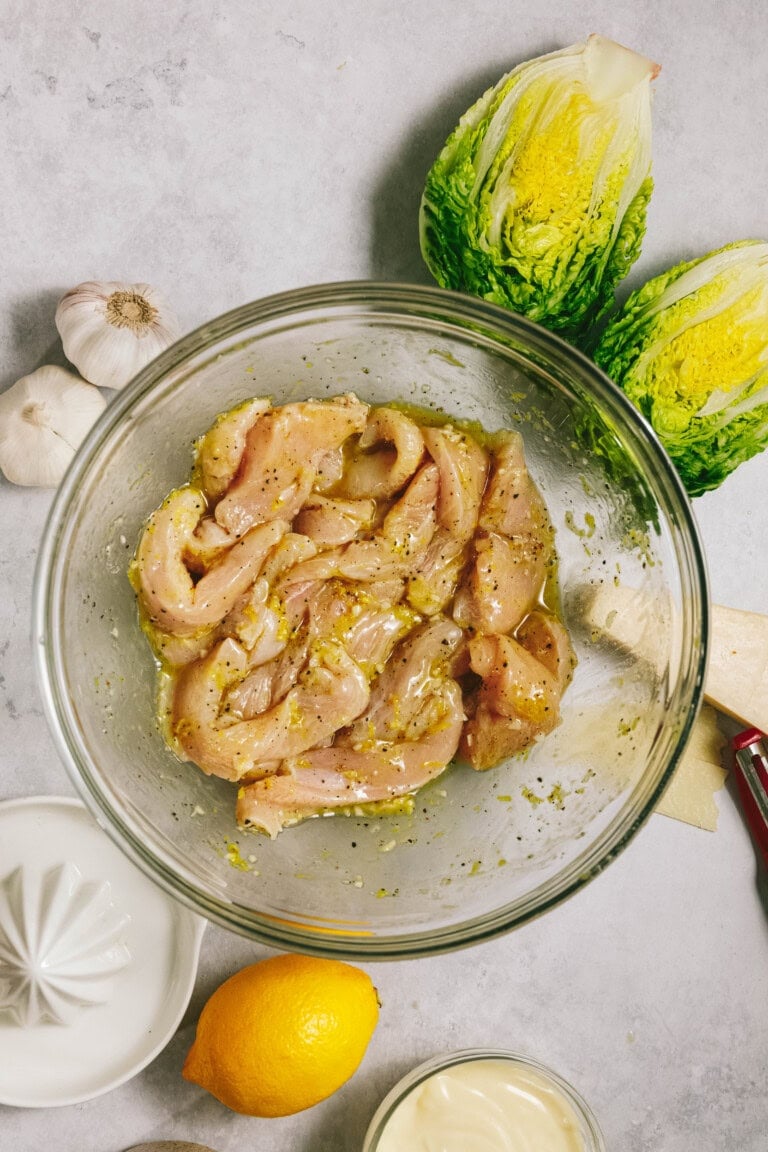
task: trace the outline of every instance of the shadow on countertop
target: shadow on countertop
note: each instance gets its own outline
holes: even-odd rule
[[[74,370],[65,358],[55,324],[55,314],[57,305],[67,288],[47,289],[16,298],[10,305],[11,329],[9,342],[0,371],[0,392],[4,391],[22,377],[30,374],[41,366],[51,364]]]
[[[376,1068],[365,1063],[356,1075],[336,1093],[318,1106],[316,1123],[309,1128],[301,1143],[301,1152],[360,1152],[369,1125],[380,1103],[393,1086],[420,1061],[405,1059],[401,1061],[388,1061]]]

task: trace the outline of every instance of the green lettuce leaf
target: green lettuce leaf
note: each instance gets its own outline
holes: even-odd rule
[[[430,270],[442,286],[464,291],[517,311],[576,340],[612,303],[614,285],[623,277],[639,254],[652,184],[650,176],[650,84],[658,67],[635,53],[597,35],[587,41],[520,65],[484,94],[462,118],[427,175],[420,216],[421,249]]]
[[[726,246],[696,260],[683,263],[652,279],[635,292],[605,327],[593,357],[650,421],[676,466],[689,494],[695,496],[718,486],[740,464],[768,445],[768,244],[758,241],[743,241]]]

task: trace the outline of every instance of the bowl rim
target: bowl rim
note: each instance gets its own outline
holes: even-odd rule
[[[440,288],[403,283],[355,280],[312,285],[267,296],[237,307],[192,330],[146,365],[106,408],[81,445],[55,495],[43,530],[34,577],[32,617],[33,645],[38,684],[49,731],[72,782],[103,829],[146,874],[187,907],[222,926],[267,945],[316,955],[368,959],[406,959],[447,952],[493,938],[537,917],[576,892],[597,875],[626,847],[657,805],[679,762],[701,703],[709,640],[708,581],[703,549],[688,495],[671,461],[649,423],[623,393],[593,361],[562,338],[525,317],[478,298]],[[255,911],[205,892],[138,841],[91,776],[68,724],[66,701],[60,689],[60,662],[55,628],[56,606],[53,595],[57,572],[58,548],[70,503],[104,442],[126,414],[167,375],[220,341],[285,320],[296,313],[351,316],[362,310],[371,316],[427,317],[466,333],[467,329],[481,332],[501,346],[544,357],[547,367],[566,365],[596,390],[603,412],[612,415],[656,463],[656,491],[678,534],[678,564],[683,575],[682,555],[687,563],[687,587],[682,588],[683,640],[699,645],[685,676],[688,704],[666,767],[643,805],[606,829],[589,848],[603,847],[588,869],[577,870],[573,861],[568,877],[543,898],[514,913],[510,904],[448,925],[378,937],[324,930]],[[685,643],[677,687],[683,683]]]
[[[532,1070],[557,1089],[571,1106],[585,1127],[590,1140],[590,1146],[584,1148],[583,1152],[605,1152],[605,1144],[603,1135],[593,1111],[581,1095],[570,1083],[548,1066],[530,1056],[509,1049],[476,1047],[458,1050],[434,1056],[417,1065],[396,1082],[380,1103],[373,1116],[366,1131],[361,1152],[376,1152],[386,1127],[395,1111],[411,1092],[433,1076],[445,1070],[465,1064],[486,1060],[504,1061]]]

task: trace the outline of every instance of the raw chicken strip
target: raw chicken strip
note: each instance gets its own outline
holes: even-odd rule
[[[391,740],[401,736],[416,713],[421,709],[426,698],[434,694],[436,686],[445,679],[445,667],[462,638],[461,629],[449,619],[439,618],[418,627],[400,642],[386,666],[373,685],[368,707],[344,736],[344,743],[354,746],[368,742],[372,739]]]
[[[454,595],[467,557],[467,549],[444,528],[438,528],[433,537],[423,557],[408,580],[407,599],[416,611],[430,616],[443,611],[447,607]]]
[[[405,581],[399,577],[391,577],[378,581],[367,582],[365,586],[367,592],[377,603],[387,606],[393,606],[402,601],[405,591]]]
[[[477,535],[474,544],[474,558],[466,577],[454,600],[453,617],[461,627],[484,633],[508,633],[518,626],[537,601],[542,590],[551,557],[546,541],[535,535],[521,536],[510,539],[494,531],[484,535]]]
[[[431,540],[436,528],[436,504],[439,493],[439,472],[433,464],[426,464],[416,474],[399,500],[394,503],[384,518],[380,535],[407,568],[416,564]]]
[[[235,408],[221,415],[196,445],[196,464],[201,486],[206,495],[214,501],[220,498],[228,488],[237,473],[244,451],[248,433],[260,416],[270,408],[270,400],[257,398],[246,401]]]
[[[312,646],[308,662],[297,682],[280,703],[252,719],[231,723],[231,717],[222,714],[222,699],[228,688],[244,675],[247,667],[247,654],[237,642],[228,637],[201,661],[185,668],[179,677],[174,693],[172,715],[173,734],[183,752],[205,772],[233,781],[239,780],[263,762],[282,760],[314,747],[356,718],[367,706],[369,691],[367,679],[359,667],[337,642],[325,641]]]
[[[437,507],[438,524],[462,545],[470,540],[476,528],[480,506],[488,475],[489,463],[487,454],[480,445],[456,429],[448,428],[427,428],[423,430],[424,441],[428,450],[438,467],[440,480],[440,490]]]
[[[201,657],[219,640],[228,635],[236,636],[249,651],[249,662],[254,665],[273,658],[282,649],[306,608],[292,615],[276,597],[268,594],[269,587],[284,570],[299,561],[313,556],[316,552],[314,545],[305,537],[287,532],[268,552],[258,578],[220,623],[187,636],[168,633],[150,624],[145,629],[157,657],[169,665],[181,666]],[[207,519],[200,523],[216,523]]]
[[[571,681],[577,662],[567,630],[560,620],[551,613],[538,610],[530,613],[518,630],[516,636],[519,644],[528,651],[556,678],[561,695]]]
[[[349,653],[371,677],[381,672],[389,659],[397,642],[413,623],[413,614],[403,607],[377,608],[372,606],[363,612],[350,626],[345,636],[345,645]]]
[[[330,638],[342,641],[347,652],[369,675],[374,675],[384,666],[396,642],[413,622],[406,610],[369,606],[356,615],[336,589],[326,585],[314,585],[309,605],[310,620],[286,646],[279,656],[257,667],[227,693],[223,711],[237,719],[247,719],[261,713],[282,699],[297,680],[307,661],[311,639]],[[323,599],[330,601],[328,616],[324,614]]]
[[[426,551],[436,528],[435,506],[438,494],[438,469],[432,464],[423,467],[416,475],[401,498],[394,504],[385,517],[380,531],[366,540],[356,540],[340,548],[329,550],[304,563],[298,565],[285,576],[283,584],[334,578],[362,581],[383,581],[408,574],[410,569]]]
[[[480,702],[464,726],[459,751],[461,756],[478,772],[493,768],[506,759],[519,753],[532,744],[539,732],[535,724],[520,717],[503,717]]]
[[[255,668],[226,694],[221,714],[236,719],[249,719],[264,712],[273,705],[279,702],[296,683],[309,658],[310,642],[308,629],[304,628],[286,646],[277,658]]]
[[[190,486],[174,490],[151,517],[142,535],[136,558],[139,596],[150,620],[166,631],[187,635],[219,623],[256,578],[267,553],[287,530],[287,522],[279,520],[255,528],[230,548],[195,585],[183,559],[186,546],[205,510],[206,504],[202,493]]]
[[[163,664],[175,667],[180,667],[204,656],[217,638],[217,627],[202,630],[187,636],[165,632],[149,623],[145,623],[144,628],[154,653]]]
[[[341,479],[343,473],[345,460],[343,448],[339,447],[330,450],[322,454],[319,458],[316,465],[316,474],[313,486],[313,492],[324,493],[331,490]]]
[[[326,548],[345,544],[355,539],[360,531],[370,528],[373,524],[376,512],[376,505],[374,500],[345,500],[317,495],[310,495],[295,519],[293,526],[295,531],[304,534],[311,539],[318,548]]]
[[[305,621],[309,611],[310,603],[325,583],[321,580],[304,580],[304,581],[278,586],[277,593],[291,634],[295,634]]]
[[[381,407],[370,410],[365,428],[359,440],[355,451],[336,490],[338,494],[353,499],[369,498],[388,499],[402,489],[420,465],[424,452],[424,439],[418,426],[404,414],[393,408]]]
[[[248,652],[249,665],[259,665],[273,659],[283,650],[290,634],[290,628],[278,599],[271,591],[269,583],[260,576],[240,603],[228,616],[224,622],[222,631],[226,634],[236,637]]]
[[[479,632],[506,633],[516,628],[535,604],[541,592],[553,555],[552,531],[545,505],[526,468],[521,437],[516,431],[500,434],[494,452],[490,479],[481,503],[474,545],[474,555],[467,575],[455,598],[453,616],[462,627]]]
[[[417,610],[427,615],[443,611],[454,596],[467,556],[466,546],[476,529],[481,499],[487,479],[489,464],[487,453],[475,442],[458,430],[448,427],[443,429],[425,428],[423,432],[425,443],[439,470],[439,493],[436,512],[439,526],[423,558],[416,566],[408,585],[408,600]]]
[[[478,523],[481,528],[508,536],[533,535],[548,538],[551,534],[550,522],[544,502],[527,469],[522,436],[518,432],[507,431],[497,434],[497,443],[493,453],[491,475],[481,505]]]
[[[316,582],[292,583],[287,590],[280,585],[281,578],[298,564],[310,559],[317,554],[317,548],[309,538],[301,534],[288,532],[266,558],[261,574],[274,591],[272,602],[281,620],[286,639],[294,634],[306,616],[309,596],[317,586]]]
[[[402,634],[414,625],[415,615],[406,607],[379,603],[368,591],[365,585],[354,585],[333,579],[313,585],[307,597],[309,633],[312,638],[331,638],[343,643],[349,654],[372,676],[378,672]]]
[[[464,718],[460,688],[454,681],[446,680],[426,705],[431,725],[421,738],[380,745],[366,751],[337,746],[311,751],[285,762],[280,773],[247,785],[239,790],[236,811],[238,823],[243,827],[258,828],[274,838],[284,826],[337,807],[365,804],[413,793],[442,772],[453,757],[458,746]]]
[[[475,769],[482,770],[495,765],[502,759],[519,751],[536,737],[552,730],[559,721],[560,685],[556,676],[511,636],[479,636],[469,642],[471,668],[483,681],[477,696],[477,707],[465,726],[462,738],[462,752]]]
[[[539,726],[544,732],[557,724],[560,692],[556,677],[538,660],[511,636],[479,636],[469,642],[471,669],[482,678],[481,701],[500,714],[508,717],[519,716]]]
[[[184,549],[183,561],[189,570],[198,574],[204,574],[237,540],[218,524],[212,516],[205,515],[201,519],[191,536],[187,539]]]
[[[297,514],[309,494],[316,477],[316,466],[325,453],[341,446],[349,436],[363,429],[369,407],[350,395],[329,402],[309,401],[286,405],[269,411],[259,418],[248,434],[238,475],[216,507],[216,520],[233,535],[240,536],[253,525],[279,518],[290,520]]]
[[[297,564],[311,558],[318,553],[315,544],[306,536],[292,531],[285,534],[266,558],[261,575],[273,587],[283,575]]]

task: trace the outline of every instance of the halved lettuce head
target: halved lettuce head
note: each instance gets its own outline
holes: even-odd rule
[[[690,495],[695,496],[718,486],[740,464],[768,445],[768,242],[744,241],[723,247],[701,258],[681,264],[651,280],[631,295],[606,328],[594,353],[595,360],[622,389],[649,420],[672,459]]]
[[[420,212],[421,250],[439,285],[473,294],[519,312],[575,340],[613,301],[613,288],[637,258],[645,228],[646,206],[651,193],[651,82],[659,67],[612,41],[593,35],[587,41],[522,64],[505,76],[464,114],[427,176]]]

